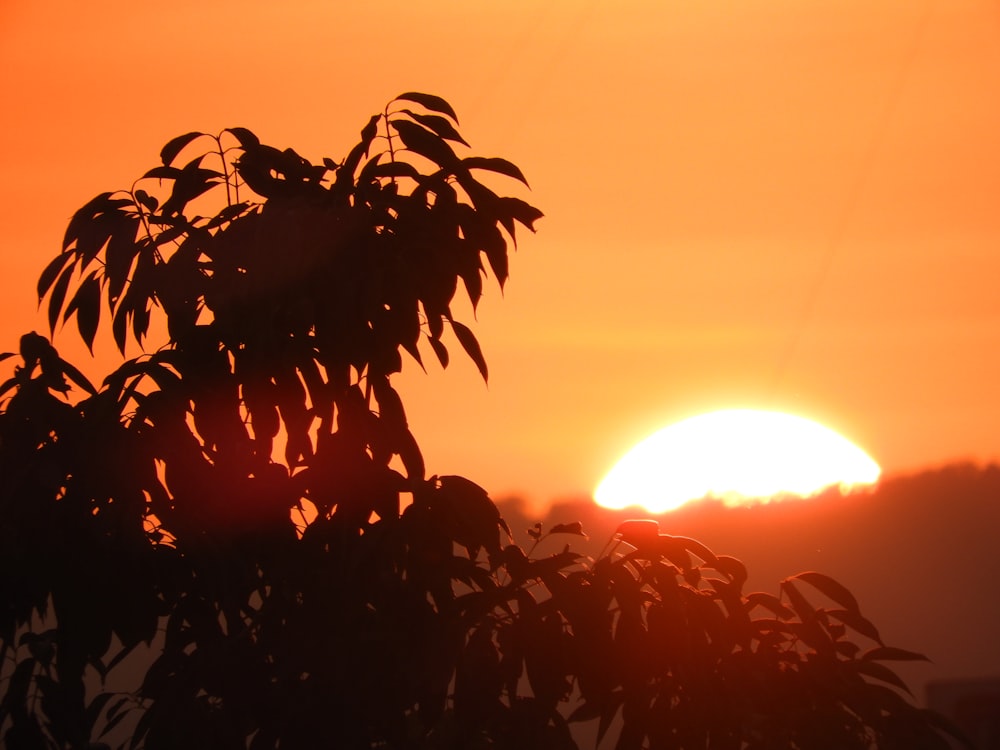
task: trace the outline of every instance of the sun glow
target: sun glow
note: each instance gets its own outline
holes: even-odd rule
[[[731,505],[749,504],[784,495],[807,497],[835,485],[845,488],[874,483],[880,475],[880,467],[864,451],[834,431],[808,419],[783,413],[754,410],[724,410],[689,418],[659,431],[632,448],[604,478],[593,495],[597,503],[614,510],[637,505],[656,513],[675,509],[689,501],[711,496]]]

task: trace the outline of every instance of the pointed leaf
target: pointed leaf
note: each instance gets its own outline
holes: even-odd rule
[[[471,330],[464,325],[456,321],[450,321],[456,336],[463,348],[476,365],[484,381],[488,382],[488,370],[486,362],[479,344]]]
[[[470,264],[463,269],[460,273],[462,279],[469,299],[472,305],[473,311],[477,310],[478,302],[482,298],[483,285],[483,281],[481,269],[477,252],[474,264]]]
[[[746,595],[746,609],[748,611],[755,607],[760,606],[769,610],[778,617],[785,620],[791,619],[794,615],[794,612],[783,604],[779,598],[767,592],[754,592]]]
[[[404,162],[397,162],[377,163],[376,159],[381,157],[376,157],[368,164],[373,164],[370,168],[366,165],[359,177],[359,182],[364,182],[366,178],[383,177],[407,177],[419,181],[422,176],[418,170],[411,164]]]
[[[747,579],[748,575],[746,567],[743,562],[736,558],[728,555],[718,555],[712,563],[712,567],[717,571],[725,574],[736,588],[741,589]]]
[[[564,524],[562,523],[554,525],[548,532],[550,534],[562,533],[567,534],[577,535],[584,538],[588,538],[587,534],[582,531],[582,523],[578,521]]]
[[[447,349],[440,339],[433,337],[428,337],[429,342],[443,369],[448,367],[449,357]]]
[[[419,104],[430,111],[442,113],[447,115],[458,124],[458,119],[454,110],[448,102],[439,96],[417,92],[406,92],[396,97],[395,101],[411,101]]]
[[[458,142],[468,147],[469,145],[462,137],[448,119],[437,115],[430,115],[415,113],[408,109],[401,110],[417,122],[435,133],[445,139]]]
[[[377,128],[381,115],[373,115],[361,132],[361,140],[352,149],[348,156],[336,171],[335,188],[342,192],[347,190],[353,181],[354,173],[362,158],[367,156],[371,143],[377,135]]]
[[[813,571],[805,571],[793,577],[809,584],[825,595],[830,599],[846,609],[856,613],[860,612],[857,600],[846,587],[827,575]]]
[[[76,265],[72,264],[65,268],[54,286],[49,300],[48,319],[50,330],[50,334],[54,333],[56,324],[63,305],[70,280]]]
[[[128,275],[135,257],[140,251],[134,239],[141,223],[138,216],[130,218],[126,228],[115,233],[109,241],[105,253],[105,277],[108,283],[108,298],[109,310],[113,309],[123,290],[128,279]]]
[[[106,692],[97,695],[90,703],[85,712],[85,718],[87,726],[91,728],[95,727],[101,712],[108,702],[116,694],[112,693]]]
[[[378,404],[379,418],[382,423],[393,430],[406,429],[408,425],[402,401],[397,392],[390,384],[388,378],[374,379],[373,388],[375,398]]]
[[[407,149],[428,159],[443,168],[450,169],[457,164],[458,158],[447,142],[427,129],[407,120],[393,120],[389,122],[397,132],[400,138]]]
[[[80,286],[69,306],[64,316],[64,321],[74,310],[76,313],[78,330],[83,340],[93,355],[93,343],[96,333],[100,316],[100,299],[101,295],[100,282],[95,275],[90,275]]]
[[[227,128],[224,132],[228,132],[234,136],[238,141],[243,149],[251,148],[260,145],[259,138],[253,132],[246,128],[240,127]]]
[[[787,595],[792,608],[803,622],[812,621],[815,617],[816,613],[814,608],[795,586],[789,578],[781,582],[781,588]]]
[[[116,312],[112,321],[112,328],[113,336],[116,346],[123,356],[125,352],[125,343],[127,332],[128,319],[132,312],[122,304]]]
[[[0,385],[0,398],[6,395],[7,392],[18,385],[18,379],[16,376],[8,379],[1,384]]]
[[[882,664],[875,661],[856,660],[849,662],[853,668],[860,673],[891,685],[912,696],[910,688],[905,683],[894,671]]]
[[[519,167],[506,159],[495,157],[468,157],[462,160],[462,164],[470,169],[483,169],[514,178],[521,182],[527,186],[528,182]]]
[[[684,548],[693,553],[705,563],[712,565],[717,561],[716,555],[704,544],[692,538],[681,536],[672,537],[679,542]]]
[[[66,250],[72,243],[80,237],[82,232],[99,218],[124,206],[135,206],[131,198],[125,198],[117,199],[112,197],[114,193],[106,192],[98,195],[74,213],[64,234],[62,249]]]
[[[425,477],[425,464],[418,443],[410,431],[406,428],[401,435],[401,438],[397,446],[397,452],[406,470],[408,480],[415,481],[422,481]]]
[[[152,178],[161,179],[177,179],[183,171],[178,168],[170,166],[161,166],[150,169],[150,170],[143,174],[142,179]]]
[[[522,200],[512,197],[499,197],[498,201],[502,212],[499,219],[501,223],[516,242],[514,219],[534,233],[534,222],[544,216],[541,211]]]
[[[178,136],[172,139],[161,149],[160,155],[163,166],[169,167],[180,151],[195,139],[206,134],[199,132],[194,131]]]
[[[491,269],[502,291],[509,274],[509,263],[507,251],[507,245],[499,228],[493,225],[487,231],[484,237],[480,238],[481,250],[485,253]]]
[[[97,390],[83,374],[72,364],[60,358],[60,365],[65,375],[78,386],[92,395],[97,395]]]
[[[609,730],[623,700],[621,693],[613,693],[610,700],[606,702],[603,708],[599,723],[596,741],[599,747],[608,730]]]
[[[141,302],[133,311],[132,316],[132,325],[133,337],[138,344],[142,347],[142,341],[148,330],[150,319],[150,309],[145,302]]]
[[[40,301],[52,285],[67,262],[72,258],[72,254],[63,252],[58,255],[48,264],[39,277],[37,284],[37,293]]]
[[[931,661],[923,654],[899,648],[886,646],[880,646],[869,650],[860,657],[866,660],[919,661]]]
[[[830,609],[825,611],[829,616],[833,617],[857,632],[881,644],[882,642],[880,635],[874,624],[857,612],[849,610],[834,609]]]

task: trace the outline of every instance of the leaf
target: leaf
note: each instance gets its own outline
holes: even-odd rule
[[[578,521],[564,524],[562,523],[554,525],[548,532],[550,534],[562,533],[576,535],[584,538],[588,538],[587,534],[583,532],[581,522]]]
[[[97,390],[83,374],[72,364],[60,358],[59,362],[64,374],[81,388],[93,395],[97,395]]]
[[[495,157],[467,157],[462,160],[462,164],[469,169],[483,169],[514,178],[528,186],[528,183],[522,171],[514,164],[506,159]]]
[[[81,337],[93,354],[93,341],[95,337],[100,315],[100,282],[96,276],[96,272],[92,272],[81,284],[73,298],[67,307],[63,317],[64,322],[75,313],[77,317],[77,324]]]
[[[541,211],[522,200],[512,197],[499,197],[498,201],[504,213],[499,218],[500,222],[516,242],[515,231],[513,220],[517,221],[534,233],[534,222],[545,215]]]
[[[107,735],[129,714],[128,710],[124,711],[120,710],[129,699],[127,698],[121,698],[107,711],[107,722],[104,728],[100,733],[99,738]]]
[[[128,318],[132,313],[123,306],[118,309],[113,318],[112,323],[112,330],[113,336],[116,346],[123,356],[125,352],[125,344],[127,332]]]
[[[743,562],[736,558],[728,555],[718,555],[712,563],[715,570],[724,574],[730,579],[733,585],[740,589],[746,581],[748,575],[746,567]]]
[[[619,708],[623,702],[623,698],[621,692],[615,692],[610,696],[603,709],[599,723],[596,741],[598,747],[605,736],[618,712]]]
[[[190,143],[197,138],[205,134],[197,131],[194,131],[178,136],[172,139],[161,149],[160,156],[162,164],[166,167],[169,167],[178,154]]]
[[[707,564],[712,565],[717,561],[716,555],[704,544],[692,538],[681,536],[675,536],[672,538],[679,543],[686,549],[694,554]]]
[[[177,179],[183,171],[178,168],[169,166],[161,166],[150,169],[150,170],[143,174],[142,179],[150,179],[154,178],[159,179]]]
[[[792,577],[810,584],[830,599],[848,610],[857,613],[861,613],[857,600],[846,587],[827,575],[813,571],[806,571]]]
[[[816,612],[814,608],[795,586],[790,579],[785,579],[781,584],[781,588],[788,596],[790,604],[802,622],[815,620]]]
[[[915,661],[931,661],[923,654],[899,648],[886,646],[879,646],[866,651],[860,659],[869,660]]]
[[[449,357],[446,346],[437,338],[429,336],[428,340],[443,369],[448,367]]]
[[[381,115],[373,115],[361,132],[361,140],[354,146],[346,159],[336,170],[336,176],[333,191],[341,197],[346,197],[353,185],[354,174],[361,159],[367,156],[371,143],[376,136],[378,123],[381,119]]]
[[[468,147],[469,145],[462,137],[448,119],[437,115],[428,115],[415,113],[407,109],[401,111],[412,118],[417,122],[430,130],[442,138],[458,142]]]
[[[37,293],[40,301],[52,285],[67,262],[72,258],[72,254],[63,252],[53,258],[40,275],[37,284]]]
[[[252,206],[247,202],[238,202],[224,207],[204,225],[203,229],[210,230],[222,225],[232,222]]]
[[[407,479],[417,481],[422,481],[425,477],[425,464],[418,444],[411,432],[407,429],[401,434],[399,442],[397,446],[397,452],[407,472]]]
[[[104,692],[97,695],[90,703],[85,712],[85,717],[86,725],[92,729],[95,727],[100,716],[101,712],[108,702],[116,694],[108,692]]]
[[[108,283],[108,300],[109,310],[113,310],[125,286],[132,263],[139,250],[134,238],[139,229],[139,217],[131,217],[128,224],[128,228],[117,232],[109,240],[105,253],[105,270],[104,275]]]
[[[746,595],[746,606],[748,611],[753,608],[759,606],[766,608],[778,617],[785,620],[791,619],[794,615],[794,612],[783,604],[779,598],[767,592],[754,592]]]
[[[616,530],[616,534],[624,542],[638,549],[647,548],[655,544],[659,538],[659,526],[658,521],[651,519],[634,519],[622,522]]]
[[[17,387],[19,384],[17,376],[6,379],[0,386],[0,397],[5,396],[11,389]]]
[[[211,189],[222,181],[223,175],[217,171],[200,167],[200,163],[203,157],[199,157],[187,164],[176,178],[170,196],[162,205],[161,212],[168,216],[175,213],[179,215],[183,215],[186,204]]]
[[[132,324],[133,337],[138,344],[142,347],[142,340],[147,333],[150,320],[150,309],[145,302],[141,302],[133,311]]]
[[[494,225],[487,230],[485,235],[481,240],[482,249],[485,253],[491,269],[502,291],[509,274],[509,264],[507,252],[507,245],[499,228]]]
[[[48,319],[50,330],[50,334],[54,333],[56,324],[63,305],[68,286],[75,267],[75,263],[65,268],[54,286],[49,300]]]
[[[389,122],[397,132],[400,138],[407,149],[428,159],[443,168],[450,169],[457,165],[458,158],[447,142],[422,126],[406,120],[393,120]]]
[[[472,305],[473,311],[477,310],[478,302],[482,296],[483,286],[482,267],[478,257],[478,253],[476,253],[474,263],[463,264],[465,267],[460,271],[460,275],[464,283],[469,300]]]
[[[253,132],[246,128],[240,127],[227,128],[224,132],[228,132],[234,136],[238,141],[243,149],[246,149],[261,145],[259,139]]]
[[[447,115],[458,124],[458,119],[454,110],[448,102],[439,96],[417,92],[406,92],[396,97],[394,101],[411,101],[419,104],[430,111],[442,113]]]
[[[467,547],[484,547],[491,556],[500,555],[500,531],[502,519],[498,510],[485,489],[463,477],[455,475],[448,475],[431,479],[438,484],[434,500],[442,505],[447,512],[446,519],[453,521],[454,526],[451,530],[454,541]]]
[[[482,352],[478,342],[471,330],[464,325],[451,319],[451,324],[460,344],[476,365],[485,382],[488,382],[488,368]]]
[[[116,199],[111,196],[115,195],[109,191],[98,195],[74,213],[64,234],[62,249],[66,250],[72,243],[80,237],[82,230],[88,227],[98,218],[121,207],[135,205],[131,199]]]
[[[881,638],[875,625],[859,613],[850,610],[830,609],[826,611],[828,615],[837,619],[857,632],[881,644]]]
[[[894,686],[912,696],[912,692],[903,680],[892,670],[884,665],[874,661],[856,660],[849,663],[857,672]]]
[[[391,162],[379,164],[376,160],[381,157],[374,157],[372,161],[363,169],[358,181],[364,182],[365,178],[384,177],[407,177],[419,181],[422,176],[418,170],[411,164],[404,162]]]
[[[374,394],[379,408],[379,420],[392,430],[406,430],[408,425],[402,401],[397,392],[390,384],[388,378],[379,378],[374,380],[373,385]]]
[[[137,202],[151,212],[155,211],[159,204],[158,199],[150,195],[144,190],[140,189],[136,189],[134,195]]]

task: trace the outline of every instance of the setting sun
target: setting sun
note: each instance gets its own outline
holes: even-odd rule
[[[834,485],[845,487],[874,483],[881,469],[864,451],[831,429],[807,419],[783,413],[753,410],[723,410],[686,419],[655,433],[634,447],[612,468],[595,491],[595,502],[608,508],[643,507],[654,513],[676,509],[686,502],[710,496],[732,505],[746,504],[781,495],[808,496]]]

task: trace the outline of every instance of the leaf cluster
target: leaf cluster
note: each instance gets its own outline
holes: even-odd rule
[[[474,308],[488,267],[502,288],[517,224],[530,229],[542,214],[520,199],[499,194],[480,180],[487,173],[525,183],[521,170],[504,159],[461,155],[457,116],[441,98],[409,91],[370,119],[346,158],[313,163],[291,150],[267,146],[246,128],[182,135],[163,146],[159,162],[128,191],[102,194],[80,209],[37,286],[52,328],[75,317],[79,335],[92,348],[104,315],[122,355],[166,327],[163,346],[126,360],[96,388],[41,335],[22,336],[12,375],[0,388],[0,731],[8,747],[310,748],[321,742],[356,748],[576,747],[569,723],[595,720],[601,737],[617,726],[617,748],[946,747],[932,715],[915,708],[884,661],[918,656],[885,646],[845,588],[816,572],[784,580],[780,596],[743,592],[743,565],[688,539],[662,535],[653,522],[626,522],[610,552],[591,562],[570,549],[536,555],[545,540],[584,536],[579,523],[531,529],[532,549],[519,547],[488,493],[467,478],[428,474],[391,377],[402,369],[403,353],[422,364],[422,344],[448,365],[447,328],[486,379],[486,361],[474,334],[451,314],[460,281]],[[126,664],[143,666],[141,680],[123,691],[109,687]],[[810,604],[801,587],[824,596],[833,606]]]

